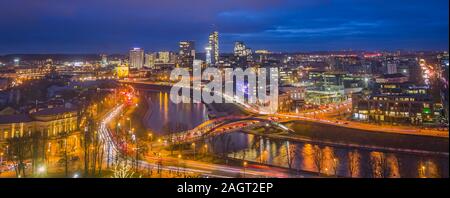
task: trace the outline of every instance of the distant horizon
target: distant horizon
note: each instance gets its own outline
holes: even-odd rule
[[[356,50],[322,50],[300,51],[274,51],[267,49],[255,49],[258,50],[266,50],[272,53],[277,54],[299,54],[306,53],[304,54],[319,53],[328,53],[335,52],[344,53],[355,52],[359,53],[364,52],[381,52],[379,53],[388,52],[409,52],[413,53],[424,52],[434,53],[441,52],[447,52],[450,50],[446,49],[414,50],[401,49],[393,50],[366,50],[362,49]],[[0,56],[25,55],[99,55],[103,54],[110,55],[128,55],[129,51],[119,52],[113,52],[109,53],[98,51],[100,52],[43,52],[39,52],[21,53],[23,52],[15,53],[0,53]],[[155,53],[159,52],[166,51],[177,53],[180,50],[168,50],[152,51],[154,50],[149,51],[143,48],[145,53]],[[220,52],[220,54],[233,54],[233,50],[229,52]],[[205,52],[196,51],[196,54],[204,54]]]

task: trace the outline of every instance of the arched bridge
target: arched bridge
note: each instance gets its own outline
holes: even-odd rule
[[[263,117],[239,116],[227,116],[206,121],[195,128],[187,131],[180,132],[169,137],[163,138],[177,142],[191,142],[199,140],[208,136],[234,132],[239,130],[243,130],[248,128],[252,128],[260,126],[268,125],[277,127],[288,132],[292,132],[292,130],[280,123]]]

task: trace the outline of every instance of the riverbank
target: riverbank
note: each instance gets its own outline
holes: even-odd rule
[[[431,129],[422,129],[415,127],[401,126],[379,125],[365,123],[352,121],[347,121],[337,120],[330,118],[324,118],[324,120],[301,116],[288,114],[278,114],[275,116],[290,118],[300,121],[308,121],[320,124],[325,124],[331,127],[341,127],[375,133],[398,134],[416,136],[436,137],[449,138],[449,134],[448,131],[435,130]],[[166,83],[159,83],[143,81],[120,81],[123,83],[127,83],[132,84],[137,87],[141,89],[146,89],[155,90],[157,89],[170,90],[171,85]],[[238,111],[229,111],[228,107],[224,112],[231,113],[235,113],[251,115],[253,111],[250,111],[244,108],[243,106],[235,104],[213,104],[218,111],[221,111],[216,106],[230,105],[235,107],[229,109],[238,109]]]
[[[320,119],[306,117],[304,118],[295,118],[296,120],[301,121],[307,121],[330,126],[331,127],[340,127],[370,132],[377,133],[400,134],[404,135],[417,136],[434,137],[445,138],[449,139],[449,134],[448,130],[423,129],[418,127],[412,126],[398,126],[383,124],[385,125],[379,124],[372,124],[361,122],[352,121],[346,120],[339,120],[334,118]],[[284,115],[279,115],[282,117]]]
[[[390,152],[404,153],[420,155],[436,155],[446,157],[449,155],[448,139],[444,138],[430,137],[404,135],[400,134],[378,133],[367,131],[352,129],[335,127],[302,121],[295,121],[284,124],[295,131],[292,133],[283,132],[275,133],[270,133],[260,130],[247,130],[243,132],[275,139],[294,141],[298,142],[319,144],[327,146],[364,149],[364,150]]]

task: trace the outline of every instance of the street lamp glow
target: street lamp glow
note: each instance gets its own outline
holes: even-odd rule
[[[37,171],[39,172],[37,173],[44,173],[46,171],[46,167],[42,165],[43,166],[38,167]]]

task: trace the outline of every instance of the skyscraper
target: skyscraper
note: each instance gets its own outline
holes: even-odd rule
[[[210,54],[209,60],[208,61],[208,56],[206,62],[212,65],[214,65],[218,63],[219,59],[219,34],[216,30],[209,35],[209,41],[208,46],[206,49],[206,53],[208,54],[208,49]]]
[[[397,66],[399,62],[398,57],[392,56],[387,56],[384,61],[383,63],[385,68],[385,72],[383,73],[389,74],[393,74],[398,73],[397,68]]]
[[[236,41],[238,42],[235,42],[234,51],[234,55],[237,66],[241,67],[244,66],[248,66],[247,62],[252,60],[252,50],[246,46],[244,42],[240,41]]]
[[[182,56],[190,56],[195,57],[195,42],[193,41],[181,41],[179,44],[179,55]]]
[[[188,67],[192,66],[193,62],[195,59],[195,42],[193,41],[181,41],[179,44],[179,62],[182,67]]]
[[[236,41],[238,42],[235,42],[234,49],[234,56],[243,56],[241,55],[245,52],[245,48],[246,48],[244,43],[240,41]]]
[[[104,67],[108,65],[107,55],[105,54],[101,54],[101,66]]]
[[[212,50],[210,46],[208,46],[205,48],[206,54],[206,63],[209,65],[213,64],[212,63],[212,55],[211,57]]]
[[[439,67],[440,75],[439,73],[440,79],[440,85],[441,91],[440,89],[441,101],[442,102],[444,109],[444,115],[446,119],[447,125],[449,121],[449,55],[448,53],[444,53],[438,56],[440,68]]]
[[[156,54],[154,53],[149,53],[145,54],[145,64],[143,64],[147,67],[152,68],[150,69],[155,69]]]
[[[158,52],[158,58],[157,62],[162,64],[166,64],[170,62],[170,54],[172,54],[168,51],[162,51]]]
[[[130,67],[140,69],[143,67],[144,61],[144,50],[140,48],[134,48],[130,50],[129,55],[130,63]]]

